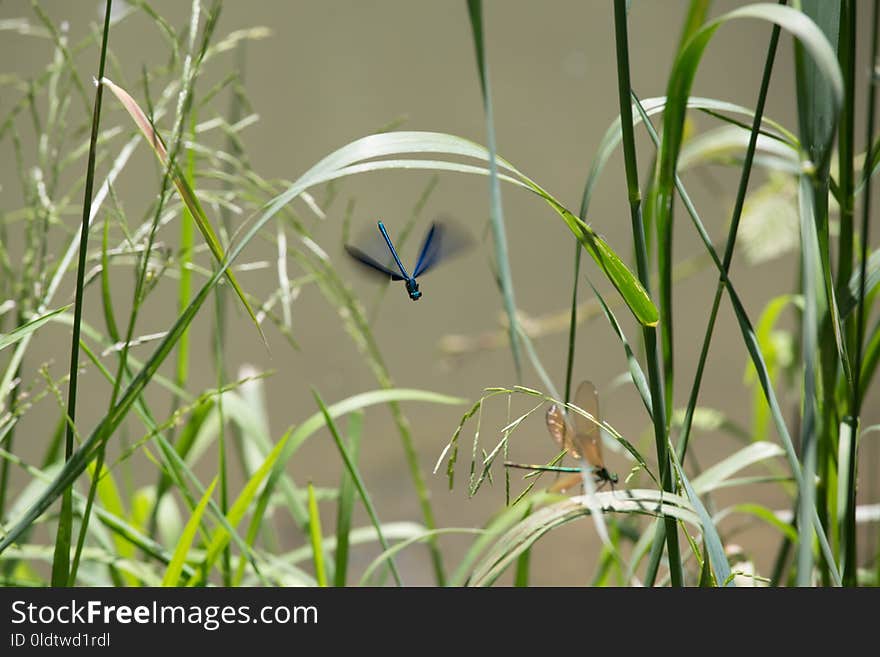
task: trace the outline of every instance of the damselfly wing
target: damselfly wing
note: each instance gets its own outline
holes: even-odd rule
[[[600,426],[596,423],[600,422],[598,393],[591,381],[583,381],[577,389],[574,400],[575,405],[590,415],[595,421],[591,420],[575,411],[570,413],[573,417],[574,428],[573,431],[559,406],[553,404],[546,413],[546,422],[549,433],[561,450],[567,451],[572,457],[579,460],[583,458],[592,467],[596,481],[603,485],[607,483],[615,484],[618,480],[617,475],[610,473],[605,466],[602,454]],[[554,487],[562,491],[574,484],[560,488],[561,481]]]
[[[467,233],[448,220],[436,220],[431,225],[425,235],[420,248],[415,267],[411,275],[404,266],[385,226],[382,221],[378,221],[379,235],[374,234],[357,246],[345,245],[346,252],[359,263],[365,266],[370,272],[389,277],[392,280],[403,280],[410,298],[415,301],[423,296],[416,279],[441,262],[459,253],[471,244],[471,240]]]

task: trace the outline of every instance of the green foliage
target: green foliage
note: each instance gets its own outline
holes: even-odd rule
[[[533,584],[542,554],[535,543],[569,522],[602,538],[593,583],[701,586],[876,583],[877,555],[866,553],[859,507],[859,458],[866,434],[863,407],[880,363],[880,328],[874,303],[880,292],[880,252],[869,236],[871,180],[880,163],[874,126],[874,81],[857,68],[856,24],[868,16],[868,5],[851,1],[749,4],[712,18],[705,0],[690,2],[667,80],[651,80],[666,96],[641,100],[632,85],[628,2],[613,3],[619,116],[613,117],[588,170],[578,213],[548,189],[543,171],[527,175],[502,156],[489,73],[505,63],[490,56],[486,35],[494,19],[478,0],[467,2],[479,84],[472,115],[485,121],[486,145],[437,131],[388,128],[350,139],[288,182],[265,179],[249,159],[242,129],[258,119],[232,55],[244,59],[244,45],[270,35],[264,27],[220,33],[220,3],[192,1],[188,25],[172,24],[144,2],[103,22],[78,44],[35,2],[34,18],[3,22],[0,29],[47,43],[52,58],[29,79],[11,71],[2,82],[18,98],[0,119],[0,140],[16,158],[23,205],[0,212],[0,565],[4,582],[111,586],[404,584],[401,552],[427,549],[436,585]],[[332,206],[348,176],[404,170],[430,171],[433,177],[413,210],[413,220],[449,172],[487,177],[492,275],[507,322],[495,346],[508,344],[516,379],[529,362],[543,389],[476,381],[485,391],[463,415],[441,455],[424,453],[404,411],[414,402],[459,406],[467,400],[396,384],[372,328],[384,296],[366,310],[328,254],[338,245],[317,244],[315,227],[345,214]],[[229,310],[241,309],[261,340],[276,329],[293,351],[308,316],[297,313],[296,298],[310,288],[336,315],[376,384],[326,405],[309,379],[314,399],[290,399],[286,409],[268,408],[271,371],[228,372]],[[517,304],[512,280],[534,276],[508,252],[502,194],[539,197],[541,220],[561,221],[575,254],[571,304],[560,321],[530,317]],[[617,340],[621,385],[631,386],[645,436],[624,436],[613,417],[596,417],[570,400],[571,382],[589,366],[574,351],[586,315],[606,320],[599,329]],[[690,95],[717,30],[735,31],[743,17],[771,27],[758,99],[739,102]],[[421,519],[390,520],[377,502],[360,458],[385,437],[374,429],[371,407],[388,409]],[[444,467],[451,489],[463,460],[470,497],[502,481],[508,503],[480,527],[438,527],[424,469],[426,459]],[[732,375],[714,369],[708,353],[727,296],[741,340],[749,405],[728,417],[699,399],[705,377]],[[552,403],[570,424],[588,422],[597,430],[589,455],[547,444],[547,462],[528,466],[512,460],[535,417],[541,420]],[[114,58],[113,33],[121,20],[155,29],[168,51],[164,63],[147,65],[138,81],[126,80]],[[681,322],[676,283],[708,271],[716,288],[702,345],[681,345],[672,339]],[[624,170],[602,184],[629,203],[632,243],[611,245],[597,230],[611,220],[589,211],[603,172],[621,150]],[[792,271],[752,320],[733,266],[736,245],[750,267],[776,259]],[[740,177],[731,213],[721,198],[698,209],[685,184],[707,166],[729,168]],[[734,546],[742,525],[760,524],[780,540],[770,579]],[[339,467],[331,484],[299,486],[293,475],[309,440]],[[24,421],[50,405],[55,432],[39,445],[43,462],[30,463],[16,437]],[[58,328],[71,333],[70,365],[60,377],[38,361],[33,345]],[[797,127],[764,116],[764,100],[783,76],[796,82]],[[155,177],[134,181],[151,195],[143,209],[127,201],[130,157],[145,141],[153,149]],[[275,277],[268,290],[238,283],[261,242],[271,245]],[[565,374],[542,363],[536,341],[551,331],[569,331]],[[735,448],[709,465],[698,462],[694,441],[721,432],[733,438]],[[77,415],[81,370],[91,370],[90,393],[107,403],[90,426]],[[212,329],[210,363],[196,363],[192,333],[199,320]],[[786,496],[788,509],[775,511],[750,496],[759,485]],[[730,216],[726,242],[714,242],[700,216]],[[171,288],[173,318],[154,330],[152,311]],[[778,41],[792,35],[796,54],[790,71],[775,60]],[[867,96],[866,143],[856,143],[855,102]],[[99,85],[90,90],[77,67],[78,58],[97,60]],[[598,279],[580,287],[582,250],[597,264]],[[602,448],[628,466],[617,480],[603,465]],[[445,538],[470,541],[458,563],[451,564]],[[677,243],[687,231],[701,251],[681,258]],[[105,88],[117,99],[108,126],[100,111]],[[458,457],[465,430],[474,425],[469,459]],[[205,72],[234,71],[206,90]],[[683,375],[686,351],[698,364],[691,381]],[[280,411],[288,428],[280,433],[268,419]],[[577,303],[582,290],[591,290],[590,313]],[[321,526],[331,507],[336,523],[326,535]],[[198,373],[211,369],[215,380],[209,389]],[[40,135],[32,154],[25,133]],[[649,175],[640,183],[639,169],[650,161]],[[26,173],[33,158],[41,178]],[[878,49],[875,12],[871,48]],[[101,306],[89,306],[90,285]],[[353,572],[368,549],[367,567]]]

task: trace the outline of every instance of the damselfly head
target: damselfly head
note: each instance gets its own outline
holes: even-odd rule
[[[406,288],[408,293],[410,297],[413,301],[417,301],[421,298],[422,294],[419,290],[419,286],[415,279],[412,278],[406,281]]]

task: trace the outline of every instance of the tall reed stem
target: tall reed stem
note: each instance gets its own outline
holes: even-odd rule
[[[627,187],[639,280],[650,295],[650,278],[642,214],[634,136],[628,49],[626,0],[615,0],[614,6],[619,98]],[[657,346],[657,336],[655,327],[644,326],[643,330],[652,406],[652,416],[661,481],[664,490],[674,492],[670,459],[667,449],[666,418],[662,377]],[[664,520],[666,542],[672,585],[676,587],[684,584],[676,523],[673,518],[667,516]],[[656,576],[656,568],[650,573],[646,583],[653,583]],[[663,541],[659,531],[656,540]]]
[[[65,461],[71,460],[74,450],[74,439],[79,361],[79,346],[81,329],[89,228],[95,172],[96,154],[104,85],[98,84],[96,88],[89,145],[78,258],[73,325],[72,329],[67,408],[67,424],[65,436]],[[70,550],[72,535],[73,496],[71,483],[63,493],[52,568],[52,586],[67,586],[70,568]],[[104,77],[112,0],[106,0],[100,57],[98,80]]]

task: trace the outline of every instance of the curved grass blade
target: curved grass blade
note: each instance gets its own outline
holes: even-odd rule
[[[839,112],[843,96],[843,82],[835,53],[824,34],[817,26],[798,10],[783,6],[759,3],[735,9],[708,23],[697,32],[693,36],[677,57],[669,83],[670,94],[664,116],[663,133],[658,162],[658,174],[655,192],[661,202],[656,206],[660,215],[668,215],[674,182],[677,160],[683,138],[684,118],[690,89],[703,53],[715,32],[724,24],[734,19],[753,18],[769,21],[777,24],[797,38],[815,62],[818,71],[827,82],[834,116]],[[821,137],[821,147],[815,151],[820,161],[828,156],[835,131],[831,130]]]
[[[774,443],[761,441],[753,443],[741,449],[705,470],[691,481],[692,488],[699,494],[704,494],[723,485],[733,474],[753,464],[772,458],[784,455],[783,449]]]
[[[95,506],[94,512],[103,525],[112,531],[114,535],[126,541],[140,550],[146,555],[166,565],[171,562],[171,555],[166,552],[162,546],[143,534],[135,527],[101,507]],[[38,497],[41,491],[30,489],[37,488],[40,483],[51,483],[55,477],[55,472],[61,467],[51,466],[45,470],[40,469],[25,463],[18,456],[0,448],[0,457],[7,461],[20,467],[32,477],[31,482],[24,490],[10,510],[10,517],[14,517],[29,508]],[[79,514],[87,501],[83,495],[74,489],[73,494],[75,505],[75,509]],[[191,569],[188,565],[184,567],[186,573],[191,573]],[[89,532],[95,531],[94,526],[89,526]]]
[[[284,474],[286,464],[296,451],[309,437],[326,424],[323,413],[319,412],[311,416],[292,432],[290,439],[282,449],[279,457],[272,469],[256,504],[247,535],[247,544],[252,544],[268,508],[271,497]],[[464,403],[464,400],[423,391],[404,389],[388,389],[358,394],[332,405],[328,409],[331,418],[336,418],[351,412],[355,412],[372,405],[411,400],[453,404]]]
[[[186,177],[176,164],[169,161],[167,149],[161,137],[137,103],[126,91],[107,78],[101,77],[100,84],[110,89],[129,114],[147,141],[152,147],[161,164],[171,168],[171,176],[182,200],[195,221],[213,256],[221,266],[226,258],[223,248],[206,215],[195,193],[187,181]],[[231,270],[225,268],[224,273],[261,336],[262,341],[266,345],[266,340],[257,318],[235,276]]]
[[[725,517],[734,513],[741,513],[754,516],[768,525],[778,530],[780,534],[793,543],[797,543],[800,539],[797,530],[788,522],[780,518],[776,513],[764,506],[757,504],[747,503],[745,504],[739,504],[729,507],[722,512],[716,515],[716,521],[719,521]]]
[[[606,131],[594,157],[585,187],[583,209],[586,214],[599,177],[609,160],[620,144],[622,137],[621,119],[619,115]],[[688,96],[686,108],[702,110],[720,117],[720,112],[743,115],[748,118],[753,118],[754,112],[742,106],[725,101],[704,97]],[[652,116],[666,110],[667,96],[661,96],[642,99],[641,104],[645,115]],[[799,143],[794,135],[789,132],[780,124],[768,118],[764,118],[762,124],[772,129],[781,136],[783,142],[793,147],[797,147]],[[633,113],[633,127],[641,124],[644,120],[643,113]],[[636,109],[634,102],[632,107]]]
[[[677,56],[668,85],[669,100],[664,117],[661,145],[658,154],[655,184],[651,192],[653,206],[656,212],[656,224],[662,236],[660,254],[662,258],[667,258],[672,234],[672,205],[677,165],[684,134],[684,122],[688,95],[704,51],[719,27],[734,19],[755,18],[776,23],[796,37],[813,59],[833,92],[835,118],[843,98],[843,83],[835,53],[822,31],[799,11],[788,7],[766,4],[755,4],[736,9],[708,23],[693,35]],[[668,267],[661,266],[667,273],[661,273],[661,310],[664,321],[664,357],[667,379],[672,366],[671,317],[671,286]],[[827,157],[834,134],[833,130],[824,139],[823,151]]]
[[[406,540],[413,537],[422,535],[427,529],[419,523],[404,521],[397,522],[387,522],[383,524],[383,533],[386,538],[396,540]],[[378,535],[374,527],[371,525],[353,528],[350,535],[350,545],[364,545],[378,541]],[[290,564],[304,563],[312,558],[312,550],[310,545],[304,545],[300,547],[280,555],[281,559]],[[334,535],[325,535],[321,540],[327,552],[337,551],[339,546]],[[316,489],[316,497],[320,500],[320,489]]]
[[[735,586],[730,575],[730,568],[719,534],[711,517],[684,472],[677,458],[674,447],[670,444],[668,450],[674,467],[691,503],[699,518],[703,536],[703,540],[706,552],[709,557],[711,567],[716,583],[721,581],[723,586]]]
[[[69,304],[34,318],[6,333],[0,334],[0,350],[18,342],[31,334],[58,315],[64,312],[70,308],[72,304]]]
[[[427,541],[434,537],[447,534],[474,534],[481,535],[485,533],[485,530],[473,528],[456,528],[442,528],[431,530],[424,530],[417,534],[400,541],[386,550],[372,561],[364,572],[359,582],[361,586],[367,585],[373,575],[384,563],[388,561],[395,555],[411,545]]]
[[[207,506],[218,480],[216,476],[206,490],[203,496],[194,510],[184,529],[162,581],[162,586],[177,587],[179,582],[183,567],[190,550],[195,535],[201,523],[201,519]]]
[[[332,153],[316,164],[286,191],[267,204],[255,227],[260,227],[282,208],[309,187],[344,176],[386,169],[421,169],[454,171],[488,176],[488,169],[467,164],[433,160],[377,160],[392,155],[414,153],[432,153],[437,155],[467,157],[485,161],[489,158],[486,149],[470,141],[449,134],[426,132],[395,132],[367,136],[354,141]],[[639,322],[645,325],[654,325],[658,320],[657,309],[638,280],[606,242],[589,226],[578,218],[543,188],[499,156],[497,160],[499,171],[498,178],[529,190],[544,199],[562,218],[609,278]]]
[[[385,551],[389,551],[389,545],[382,532],[382,528],[370,497],[357,469],[341,440],[330,413],[316,389],[312,388],[313,395],[321,411],[325,424],[330,431],[346,467],[359,494],[366,510],[377,532],[380,543]],[[388,566],[397,585],[402,587],[402,581],[393,559],[389,559]]]
[[[475,567],[469,580],[469,586],[489,586],[519,557],[522,552],[528,549],[543,535],[561,525],[590,514],[590,509],[581,495],[542,507],[504,533],[486,555]],[[611,512],[657,516],[665,516],[684,521],[696,527],[700,527],[700,520],[684,497],[661,491],[636,489],[632,490],[595,493],[596,505],[605,513]]]
[[[143,367],[134,377],[114,407],[105,415],[68,464],[35,504],[0,541],[0,552],[11,544],[57,497],[60,491],[80,474],[95,453],[95,449],[105,436],[112,434],[126,416],[132,405],[155,374],[228,268],[267,222],[288,203],[314,185],[357,172],[381,169],[382,162],[373,162],[359,166],[357,170],[347,169],[348,165],[363,159],[371,159],[394,153],[433,152],[485,159],[485,149],[458,137],[433,133],[385,133],[359,139],[330,154],[305,173],[283,193],[267,204],[258,219],[229,251],[226,257],[181,314]],[[545,191],[517,171],[518,183],[543,197],[562,217],[608,274],[634,314],[643,323],[657,323],[657,311],[641,284],[604,241]],[[445,163],[445,169],[485,174],[484,169],[459,164]],[[498,166],[510,168],[500,157]],[[430,167],[444,168],[432,161]]]
[[[760,385],[770,410],[772,419],[783,444],[788,462],[798,486],[803,486],[803,477],[799,460],[772,385],[772,380],[760,349],[760,343],[735,287],[727,276],[726,271],[680,179],[676,174],[675,181],[677,191],[707,251],[720,274],[720,278],[727,290],[741,331],[744,343],[757,372]],[[819,539],[819,546],[831,573],[832,580],[839,586],[841,581],[840,576],[833,561],[832,552],[817,511],[813,509],[811,521]],[[659,146],[659,139],[650,125],[646,125],[655,144]]]
[[[449,586],[462,586],[467,584],[472,569],[483,551],[490,547],[492,541],[497,537],[508,530],[528,515],[528,505],[516,504],[503,509],[499,515],[491,520],[480,535],[470,547],[451,576],[449,582]],[[541,491],[530,498],[531,505],[538,505],[557,497]]]
[[[229,527],[233,528],[237,526],[247,512],[252,506],[253,501],[263,482],[275,466],[291,435],[289,429],[284,436],[266,457],[262,464],[254,472],[224,516]],[[211,538],[202,561],[194,576],[188,580],[187,586],[193,586],[199,584],[206,573],[210,572],[216,560],[229,543],[231,535],[228,529],[223,525],[216,529]]]

